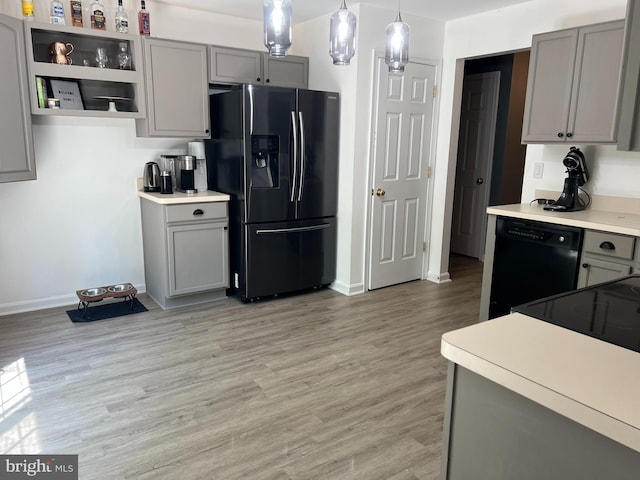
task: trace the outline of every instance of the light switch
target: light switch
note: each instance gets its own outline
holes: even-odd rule
[[[537,162],[535,163],[534,164],[534,169],[533,178],[538,179],[544,178],[543,177],[544,162]]]

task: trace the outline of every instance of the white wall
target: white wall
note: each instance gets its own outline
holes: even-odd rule
[[[294,42],[299,42],[300,47],[310,58],[310,88],[335,90],[341,93],[341,131],[339,185],[338,235],[338,265],[335,289],[346,294],[360,293],[365,290],[366,256],[366,233],[370,182],[369,173],[371,122],[374,92],[374,51],[384,53],[386,26],[395,19],[396,11],[379,9],[363,4],[357,4],[350,7],[358,17],[356,48],[356,53],[349,66],[333,66],[329,53],[329,15],[301,24],[294,29]],[[403,14],[403,20],[411,26],[410,57],[440,62],[444,38],[444,22]]]
[[[600,0],[536,0],[518,5],[453,21],[447,23],[445,37],[437,154],[435,173],[436,185],[434,204],[451,206],[455,174],[455,151],[449,147],[457,145],[456,122],[459,115],[459,102],[460,88],[455,88],[457,59],[488,55],[529,48],[533,34],[623,18],[625,14],[626,0],[610,0],[605,3]],[[594,175],[586,188],[594,194],[617,196],[640,197],[640,190],[636,187],[640,181],[640,155],[616,152],[615,147],[584,147],[588,163]],[[560,162],[570,147],[528,145],[522,197],[524,202],[533,199],[535,188],[561,190],[565,174]],[[451,220],[451,209],[436,209],[433,213],[429,262],[429,277],[435,279],[447,276]],[[544,177],[538,181],[532,178],[534,162],[544,162]]]
[[[139,203],[134,190],[135,178],[141,176],[145,162],[157,160],[162,153],[186,153],[187,139],[152,139],[136,138],[134,121],[129,119],[108,119],[34,116],[34,134],[37,180],[33,181],[0,184],[0,315],[78,302],[74,291],[83,288],[126,282],[144,288],[144,278]],[[168,6],[148,1],[153,36],[256,49],[262,49],[262,23]],[[19,1],[2,1],[0,13],[20,17]],[[36,0],[36,20],[47,22],[46,9],[49,1]]]

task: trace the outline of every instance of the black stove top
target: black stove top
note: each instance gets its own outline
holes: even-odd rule
[[[640,352],[640,275],[633,275],[624,278],[545,298],[514,307],[511,311],[521,313],[629,349]]]

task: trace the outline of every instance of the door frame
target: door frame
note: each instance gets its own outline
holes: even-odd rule
[[[377,122],[378,109],[378,74],[377,67],[379,59],[385,59],[385,51],[373,49],[372,54],[371,81],[371,97],[369,131],[369,140],[367,148],[368,170],[367,188],[365,193],[367,197],[366,204],[365,235],[364,290],[368,291],[370,267],[370,255],[372,242],[371,233],[371,228],[373,212],[373,197],[371,193],[374,183],[374,176],[375,160],[374,156],[376,139],[374,133]],[[425,210],[425,225],[422,240],[426,245],[423,257],[421,280],[427,279],[428,271],[428,263],[430,251],[430,242],[432,210],[434,190],[432,180],[435,176],[435,159],[438,124],[437,120],[440,107],[440,88],[442,72],[442,61],[417,57],[411,57],[410,63],[427,65],[435,68],[434,78],[436,90],[432,114],[432,126],[427,166],[431,168],[431,176],[427,178],[427,186]]]

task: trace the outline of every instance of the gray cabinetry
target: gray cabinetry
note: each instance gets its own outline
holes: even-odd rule
[[[225,297],[225,288],[229,286],[228,259],[228,219],[226,202],[212,202],[171,205],[163,205],[141,198],[145,272],[147,293],[164,309],[201,303]]]
[[[0,70],[0,103],[2,107],[0,111],[0,182],[31,180],[36,178],[34,151],[32,136],[31,111],[30,113],[24,34],[22,21],[0,14],[0,43],[4,47],[3,66]]]
[[[618,136],[617,149],[625,151],[640,151],[640,32],[640,7],[636,0],[627,0],[627,7],[624,48],[622,85],[620,107],[618,122]]]
[[[308,88],[308,58],[290,55],[283,58],[273,58],[266,53],[257,51],[215,46],[209,46],[209,82],[217,84],[243,84],[247,83],[296,88]]]
[[[137,136],[205,138],[209,136],[209,109],[207,71],[207,49],[205,45],[154,38],[144,38],[143,44],[148,112],[147,118],[136,120]]]
[[[255,51],[213,46],[209,46],[209,80],[211,83],[226,84],[235,84],[250,83],[259,84],[263,83],[262,66],[262,53]]]
[[[580,269],[578,279],[578,288],[586,287],[600,283],[617,279],[630,274],[634,265],[634,255],[636,248],[636,237],[612,233],[587,230],[585,234],[580,264]]]
[[[496,383],[458,365],[449,363],[445,408],[442,468],[442,479],[451,480],[481,479],[486,480],[565,480],[569,479],[592,480],[610,479],[623,480],[637,479],[640,466],[640,453],[619,443]]]
[[[265,53],[263,56],[263,64],[265,83],[274,86],[297,88],[308,88],[308,58],[296,56],[287,56],[283,58],[274,58]]]
[[[622,60],[624,20],[605,23],[537,35],[533,36],[523,127],[523,143],[534,143],[574,142],[579,143],[614,143],[616,139],[616,120]]]

